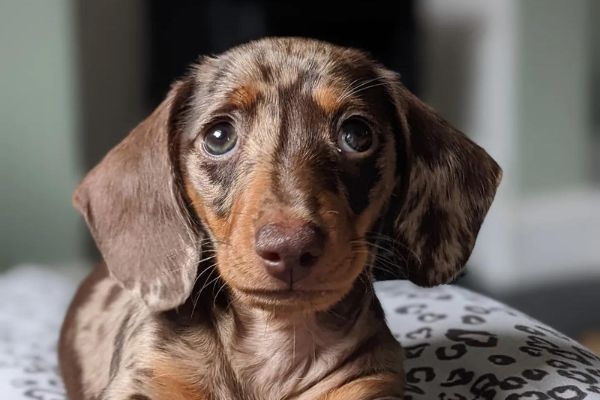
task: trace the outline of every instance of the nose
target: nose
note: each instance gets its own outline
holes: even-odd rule
[[[322,232],[316,225],[308,223],[289,224],[270,223],[262,226],[256,233],[255,240],[255,251],[261,259],[265,268],[269,275],[290,285],[306,277],[310,269],[317,261],[323,252],[325,238]]]

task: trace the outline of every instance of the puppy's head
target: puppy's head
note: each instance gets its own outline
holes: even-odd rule
[[[358,51],[303,39],[267,39],[238,47],[217,57],[204,59],[183,79],[175,84],[165,101],[87,176],[75,194],[75,204],[83,213],[113,276],[138,294],[156,311],[176,307],[190,295],[207,242],[214,251],[216,268],[233,293],[248,304],[276,311],[323,310],[340,300],[371,262],[375,249],[383,247],[387,260],[400,266],[411,280],[422,285],[433,285],[453,279],[466,262],[502,174],[498,166],[482,149],[448,124],[402,86],[395,76]],[[389,228],[387,239],[374,244],[372,239],[384,225]]]

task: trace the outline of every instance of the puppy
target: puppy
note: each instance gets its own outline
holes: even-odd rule
[[[378,262],[385,268],[401,268],[409,280],[426,287],[453,280],[466,262],[501,177],[500,167],[479,147],[447,123],[400,84],[398,77],[359,51],[312,40],[283,38],[266,39],[239,46],[218,56],[202,58],[170,91],[165,100],[88,174],[74,194],[74,205],[84,216],[105,261],[83,282],[68,312],[60,338],[60,365],[70,399],[135,400],[343,400],[401,399],[403,395],[402,351],[385,324],[383,312],[373,292],[371,272]]]

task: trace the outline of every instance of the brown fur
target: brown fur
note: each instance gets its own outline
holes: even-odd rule
[[[82,212],[106,262],[83,283],[66,317],[61,335],[60,362],[70,399],[314,400],[358,400],[403,397],[402,350],[386,325],[381,307],[373,292],[371,271],[383,260],[386,268],[396,267],[417,284],[432,285],[453,280],[465,264],[500,179],[501,171],[487,153],[451,126],[402,86],[397,77],[360,52],[309,39],[267,39],[242,45],[214,58],[205,58],[173,87],[163,103],[88,174],[74,194],[74,205]],[[270,274],[256,246],[258,231],[271,223],[292,230],[310,226],[323,248],[300,281],[284,281]],[[237,136],[236,145],[219,157],[206,151],[205,143],[212,127],[226,123]],[[360,121],[372,144],[362,152],[346,148],[347,121]]]
[[[60,350],[60,369],[65,385],[69,390],[70,397],[76,399],[81,399],[85,398],[81,378],[81,362],[74,347],[74,337],[77,333],[72,325],[64,324],[61,330],[59,346]],[[80,308],[89,298],[90,293],[97,282],[102,279],[106,279],[108,275],[106,268],[102,265],[95,268],[93,272],[83,281],[73,299],[65,317],[65,321],[72,321]]]
[[[150,368],[153,372],[155,378],[149,382],[152,399],[161,400],[212,400],[204,393],[207,392],[194,383],[189,381],[187,371],[183,370],[172,360],[158,360],[150,364]]]
[[[343,92],[333,87],[327,86],[325,87],[318,87],[313,91],[313,95],[316,101],[321,108],[327,113],[332,114],[342,105],[340,101],[343,95]]]
[[[397,390],[397,381],[403,379],[399,377],[391,375],[377,375],[370,377],[356,380],[333,390],[325,395],[321,400],[339,400],[352,398],[368,400],[373,398],[373,400],[384,397],[397,396],[397,398],[402,398],[403,393]]]
[[[248,109],[252,107],[256,102],[259,95],[259,91],[253,84],[249,83],[238,87],[230,94],[229,102],[235,107],[239,107],[243,109]]]
[[[184,184],[185,192],[188,197],[195,212],[200,219],[214,228],[212,232],[217,240],[225,240],[229,235],[231,226],[224,217],[220,217],[205,207],[201,198],[193,188],[191,182],[186,178],[184,178]]]

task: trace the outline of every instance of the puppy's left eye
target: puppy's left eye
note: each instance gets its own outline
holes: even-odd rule
[[[353,153],[361,153],[367,151],[373,147],[374,141],[373,133],[367,124],[359,119],[355,118],[351,118],[343,123],[339,132],[338,145],[342,151]]]

